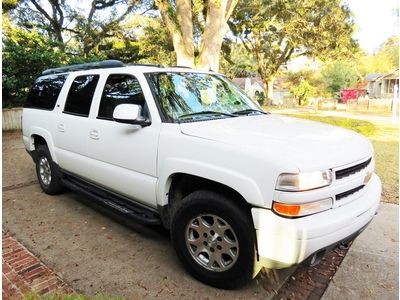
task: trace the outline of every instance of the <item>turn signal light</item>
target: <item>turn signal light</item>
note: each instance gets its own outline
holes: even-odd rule
[[[291,205],[275,202],[274,201],[273,208],[276,213],[286,216],[298,216],[301,210],[301,206],[299,205]]]
[[[297,217],[309,215],[324,211],[332,208],[333,203],[332,198],[328,198],[317,201],[301,204],[290,204],[275,202],[273,202],[273,209],[277,214],[288,217]]]

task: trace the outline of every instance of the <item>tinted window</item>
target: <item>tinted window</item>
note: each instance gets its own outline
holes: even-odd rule
[[[155,95],[156,99],[164,117],[170,122],[203,121],[209,119],[233,117],[239,112],[248,110],[253,111],[259,111],[258,106],[251,100],[237,87],[223,76],[215,74],[192,73],[186,72],[180,73],[176,72],[158,73],[148,74],[147,77]]]
[[[85,75],[76,77],[71,86],[69,91],[64,110],[64,112],[71,113],[83,116],[88,116],[93,96],[99,79],[99,75]]]
[[[136,104],[142,106],[142,116],[148,116],[147,106],[145,106],[145,99],[142,90],[138,81],[135,77],[131,75],[121,74],[114,74],[109,76],[106,82],[102,96],[100,104],[98,116],[100,118],[113,120],[113,112],[116,106],[120,104]]]
[[[24,107],[42,109],[50,110],[54,109],[56,103],[61,90],[66,80],[67,75],[52,75],[38,78],[31,89],[27,98],[27,101]]]

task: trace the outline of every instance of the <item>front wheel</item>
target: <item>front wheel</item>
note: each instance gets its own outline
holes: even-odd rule
[[[209,191],[196,191],[184,198],[174,213],[171,225],[171,237],[175,249],[184,266],[193,277],[207,284],[220,288],[230,289],[239,287],[250,280],[252,275],[254,262],[254,228],[248,213],[234,204],[234,199],[230,200],[223,196]]]

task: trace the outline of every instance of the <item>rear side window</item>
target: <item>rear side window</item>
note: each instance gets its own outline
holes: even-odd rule
[[[27,98],[27,102],[25,103],[24,107],[28,108],[32,108],[48,110],[53,110],[54,108],[61,90],[66,80],[67,76],[66,73],[62,75],[52,75],[40,77],[36,80],[29,93]]]
[[[64,109],[64,112],[86,117],[89,115],[90,108],[94,93],[99,79],[99,75],[85,75],[76,77],[71,86],[69,91]]]

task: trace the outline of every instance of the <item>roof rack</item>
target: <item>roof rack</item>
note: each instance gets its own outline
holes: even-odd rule
[[[153,67],[164,68],[164,66],[160,64],[154,64],[138,63],[131,63],[126,66],[146,66]]]
[[[63,67],[48,69],[42,72],[42,75],[49,75],[53,74],[70,72],[75,71],[94,69],[109,68],[125,67],[126,65],[122,62],[118,60],[105,60],[103,61],[95,62],[80,64],[72,65]]]
[[[190,67],[186,66],[172,65],[174,66],[170,66],[170,68],[180,68],[193,69]]]

